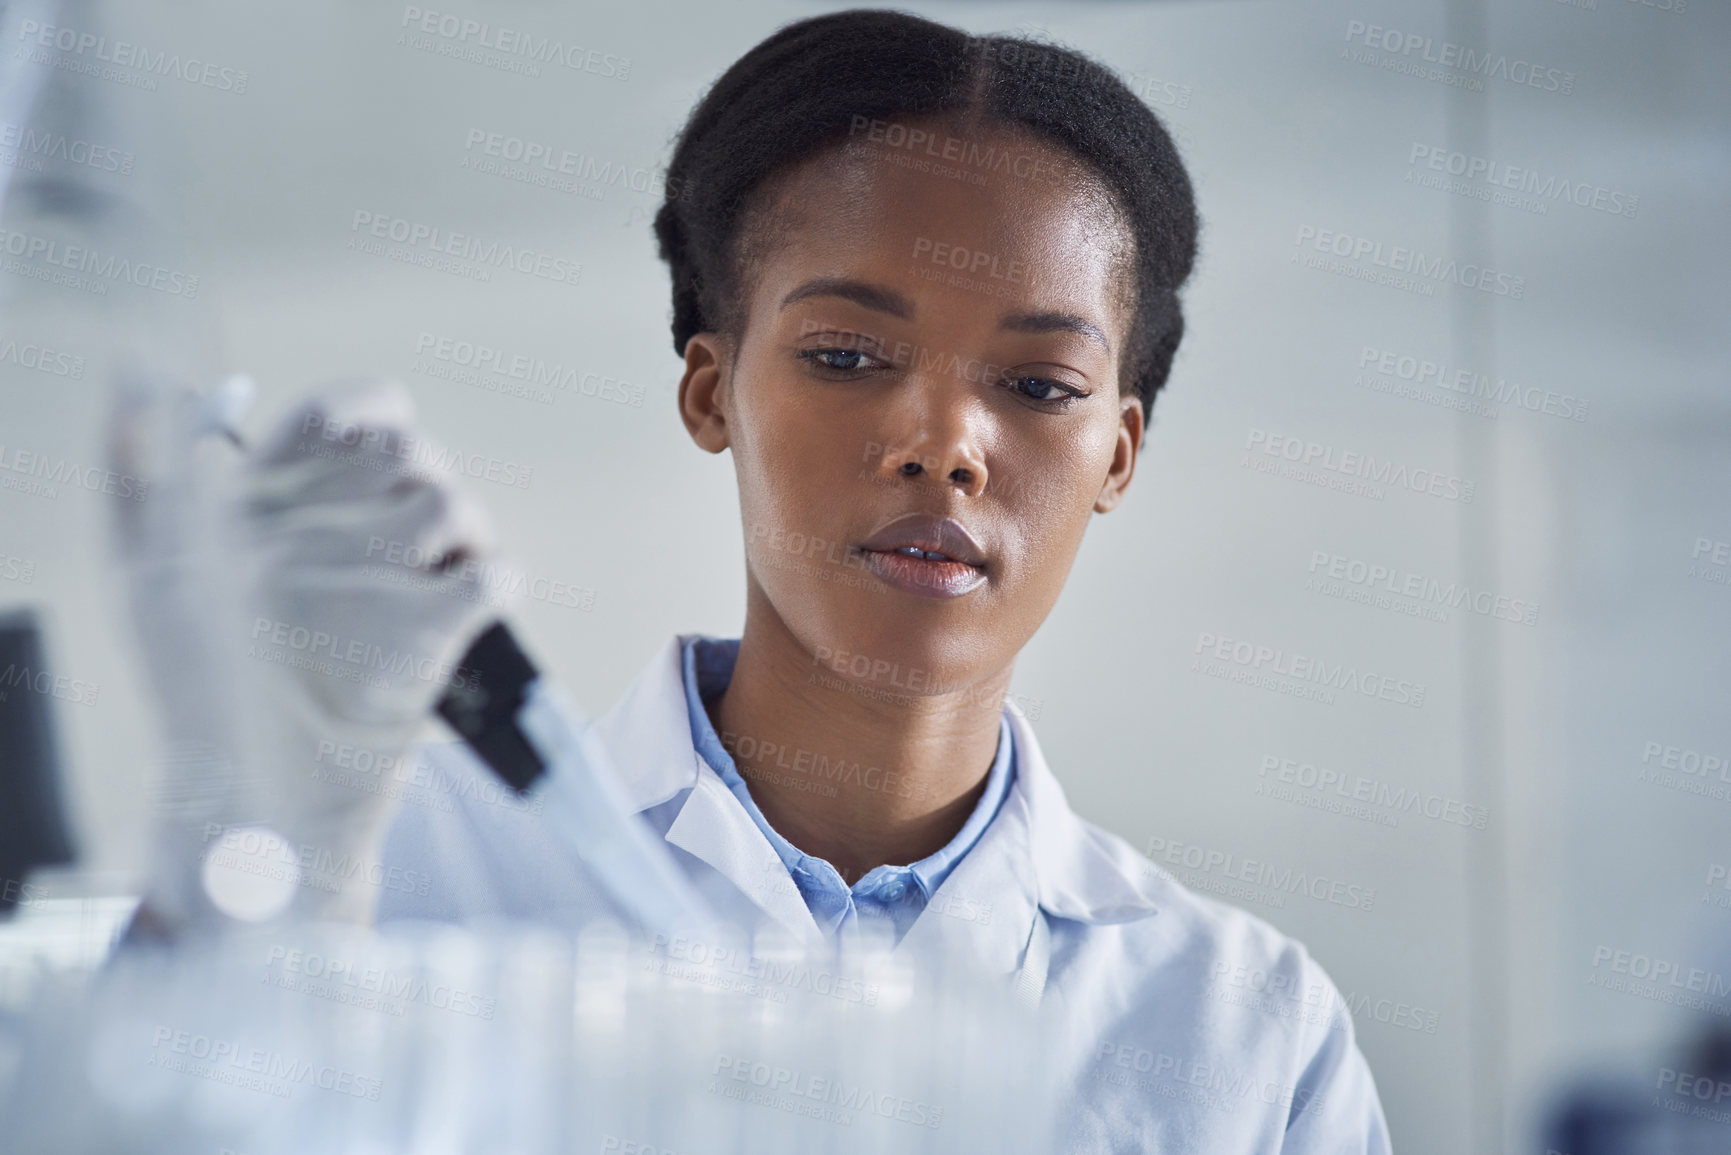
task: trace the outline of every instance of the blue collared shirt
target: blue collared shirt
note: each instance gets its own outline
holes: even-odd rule
[[[1014,775],[1014,742],[1007,721],[1000,716],[999,741],[983,794],[962,829],[945,847],[911,865],[880,865],[869,872],[850,888],[830,862],[800,851],[768,823],[712,724],[704,703],[720,696],[729,684],[738,654],[739,640],[694,638],[685,643],[682,657],[685,698],[696,751],[731,790],[782,860],[818,925],[830,934],[856,923],[860,915],[889,919],[898,942],[946,878],[987,829],[1009,791]]]

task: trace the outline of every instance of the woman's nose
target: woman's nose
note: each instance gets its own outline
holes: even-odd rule
[[[966,496],[979,496],[987,484],[987,469],[978,428],[977,401],[945,382],[908,382],[906,386],[920,395],[917,399],[907,399],[893,433],[884,440],[879,463],[880,477],[913,480],[922,478],[959,489]]]

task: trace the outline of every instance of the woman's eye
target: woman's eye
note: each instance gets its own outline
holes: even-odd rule
[[[827,348],[800,350],[798,355],[807,362],[829,370],[844,372],[853,372],[870,368],[877,364],[877,359],[857,349]]]
[[[1050,379],[1028,376],[1010,377],[1006,383],[1011,389],[1034,401],[1049,403],[1065,403],[1086,395],[1083,391]]]

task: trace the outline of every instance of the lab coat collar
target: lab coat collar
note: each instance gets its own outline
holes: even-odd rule
[[[765,836],[721,780],[696,751],[684,694],[681,636],[665,644],[613,709],[592,725],[623,783],[633,812],[639,813],[690,791],[665,833],[667,841],[701,860],[729,880],[771,918],[802,940],[822,935],[796,887],[775,884],[786,879],[786,870]]]
[[[1017,789],[1026,800],[1031,856],[1038,879],[1039,906],[1051,915],[1092,924],[1121,923],[1159,913],[1145,892],[1149,875],[1109,844],[1102,832],[1086,824],[1072,811],[1062,788],[1050,770],[1027,718],[1011,703],[1009,713],[1017,751]]]
[[[1143,892],[1143,878],[1104,838],[1075,815],[1046,762],[1027,719],[1013,705],[1008,708],[1016,747],[1016,779],[1001,811],[943,885],[905,939],[911,944],[937,937],[948,940],[961,933],[992,957],[1019,956],[1037,906],[1048,915],[1094,924],[1115,923],[1153,915],[1158,910]],[[712,866],[776,921],[805,938],[818,929],[801,896],[765,865],[778,860],[772,847],[719,777],[697,754],[685,702],[681,656],[685,635],[668,641],[612,711],[596,720],[594,730],[610,754],[635,811],[640,812],[691,791],[666,833],[667,840]]]
[[[622,780],[634,811],[640,812],[668,800],[694,785],[704,764],[697,753],[684,698],[681,647],[684,637],[677,637],[665,644],[612,709],[594,721],[592,729],[612,757],[615,772]]]

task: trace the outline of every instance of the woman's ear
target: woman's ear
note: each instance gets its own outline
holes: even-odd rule
[[[1120,503],[1133,475],[1145,428],[1145,417],[1139,398],[1132,394],[1120,399],[1120,409],[1115,448],[1107,476],[1093,508],[1096,513],[1108,513]]]
[[[703,332],[689,337],[685,351],[685,369],[678,388],[678,403],[682,419],[693,441],[708,452],[719,453],[730,445],[727,417],[730,401],[732,359],[728,339],[718,333]]]

